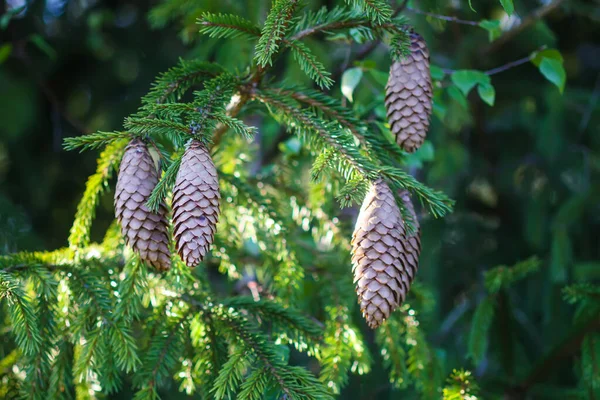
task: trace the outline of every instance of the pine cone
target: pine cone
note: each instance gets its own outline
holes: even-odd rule
[[[383,180],[379,179],[372,186],[363,203],[356,224],[352,242],[352,256],[354,280],[361,310],[369,326],[374,329],[381,325],[398,306],[404,301],[418,266],[419,240],[418,235],[407,238],[400,210],[389,187]],[[409,202],[408,193],[402,193],[402,199]]]
[[[188,267],[194,267],[199,264],[208,251],[213,241],[220,212],[219,206],[220,196],[218,178],[216,168],[206,147],[195,139],[189,146],[184,154],[173,191],[173,214],[174,234],[178,252]]]
[[[407,152],[414,152],[422,145],[429,127],[432,108],[432,87],[429,62],[429,51],[423,38],[415,32],[410,32],[411,52],[404,60],[394,62],[391,66],[387,85],[385,102],[387,110],[387,115],[391,131],[395,135],[397,144]]]
[[[171,267],[170,254],[168,246],[167,221],[166,217],[167,209],[163,204],[157,213],[153,213],[147,208],[146,203],[157,183],[159,178],[157,169],[145,143],[140,139],[136,138],[131,141],[126,148],[121,163],[115,193],[115,214],[121,226],[122,234],[126,242],[139,255],[141,259],[159,270],[167,270]]]

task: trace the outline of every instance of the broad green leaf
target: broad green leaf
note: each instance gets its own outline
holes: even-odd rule
[[[449,96],[457,102],[466,109],[468,109],[468,104],[465,95],[455,86],[451,86],[448,88],[448,92]]]
[[[445,74],[442,68],[439,67],[431,64],[430,69],[431,78],[435,80],[443,80]]]
[[[500,0],[501,5],[509,16],[513,14],[514,12],[514,7],[513,0]]]
[[[558,50],[554,49],[545,49],[545,50],[533,52],[531,55],[531,61],[535,66],[539,68],[541,63],[544,58],[552,59],[560,61],[562,64],[563,58],[561,54]]]
[[[493,86],[489,83],[484,83],[486,84],[479,84],[478,87],[478,93],[481,99],[488,104],[488,105],[493,106],[495,101],[495,90]]]
[[[6,43],[0,46],[0,64],[1,64],[11,55],[12,51],[12,44],[10,43]]]
[[[480,71],[474,70],[460,70],[454,72],[451,76],[452,81],[460,90],[466,97],[472,88],[473,89],[478,83],[485,84],[489,84],[490,80],[489,76]]]
[[[383,86],[385,86],[387,83],[389,76],[390,75],[386,72],[380,71],[376,69],[369,69],[367,70],[375,81],[379,84]]]
[[[541,73],[552,83],[558,87],[560,93],[563,93],[566,81],[566,74],[562,62],[555,59],[545,58],[541,62],[539,68]]]
[[[353,93],[355,89],[360,81],[362,77],[363,73],[361,68],[352,68],[345,71],[342,76],[341,87],[342,92],[345,97],[352,102],[353,100]]]
[[[479,24],[480,27],[488,31],[488,38],[490,42],[491,42],[498,38],[502,33],[500,26],[500,20],[482,20]]]

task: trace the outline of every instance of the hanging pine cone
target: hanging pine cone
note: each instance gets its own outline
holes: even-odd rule
[[[387,116],[391,131],[395,135],[397,144],[407,152],[414,152],[422,145],[429,127],[432,108],[432,87],[429,63],[429,51],[423,38],[415,32],[410,32],[411,48],[410,55],[400,61],[395,61],[391,66],[387,85],[385,102],[387,110]]]
[[[178,253],[189,267],[195,267],[204,257],[208,251],[213,241],[219,216],[219,206],[220,196],[217,172],[214,164],[206,147],[195,139],[188,147],[183,157],[173,191],[173,216],[174,234]]]
[[[115,214],[121,226],[122,234],[126,242],[140,257],[144,261],[161,270],[168,270],[171,265],[167,231],[166,207],[162,205],[157,213],[153,213],[147,208],[146,203],[158,181],[158,173],[153,159],[149,152],[145,143],[140,139],[136,138],[131,141],[126,148],[121,163],[115,193]]]
[[[361,310],[369,326],[374,329],[381,325],[404,300],[417,270],[420,245],[418,235],[407,237],[400,210],[389,187],[383,180],[379,179],[373,184],[362,205],[356,224],[352,241],[352,256],[354,280]],[[402,193],[402,199],[409,202],[408,193]]]

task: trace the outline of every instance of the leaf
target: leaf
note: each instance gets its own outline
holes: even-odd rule
[[[486,103],[491,106],[493,106],[495,101],[495,91],[494,87],[490,84],[480,84],[478,87],[478,93],[481,99]]]
[[[0,47],[0,64],[1,64],[11,55],[12,51],[12,44],[10,43],[6,43],[1,46]]]
[[[566,74],[562,62],[556,59],[546,58],[544,57],[540,64],[539,68],[541,73],[552,83],[557,86],[561,94],[563,93],[566,81]]]
[[[448,93],[451,98],[457,102],[463,107],[468,110],[468,104],[465,95],[455,86],[450,86],[448,89]]]
[[[342,76],[341,85],[341,90],[343,94],[349,101],[353,102],[353,93],[355,89],[359,83],[363,75],[363,72],[361,68],[352,68],[345,71]]]
[[[451,76],[452,81],[460,90],[464,96],[467,96],[471,89],[475,87],[478,83],[485,84],[490,84],[490,77],[484,73],[480,71],[474,70],[460,70],[454,72]]]
[[[470,9],[474,12],[475,12],[477,11],[473,8],[472,4],[472,0],[468,0],[468,4]]]
[[[432,79],[437,80],[443,80],[444,76],[445,78],[445,73],[442,68],[439,67],[434,65],[431,65],[430,68],[430,74]]]
[[[34,34],[29,37],[29,41],[35,45],[41,51],[45,54],[52,60],[56,60],[57,56],[56,50],[39,34]]]
[[[488,31],[488,38],[490,42],[491,42],[498,38],[502,33],[500,26],[500,20],[482,20],[479,24],[480,27]]]
[[[554,49],[545,49],[541,51],[536,51],[531,54],[531,61],[535,66],[539,68],[541,63],[544,58],[553,59],[563,62],[563,58],[561,54],[558,50]]]
[[[509,16],[513,14],[514,12],[514,5],[512,0],[500,0],[501,5]]]

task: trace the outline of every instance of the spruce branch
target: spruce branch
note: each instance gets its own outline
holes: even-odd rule
[[[240,37],[245,37],[249,39],[257,38],[261,36],[261,29],[253,23],[239,16],[230,14],[214,14],[206,11],[197,22],[201,27],[199,32],[214,38],[225,38],[232,39]]]
[[[308,47],[301,42],[297,41],[284,40],[283,42],[290,47],[294,58],[299,64],[301,69],[322,88],[326,88],[328,89],[332,86],[334,82],[330,77],[331,74],[327,71],[322,63],[316,59]]]
[[[104,132],[100,131],[98,132],[82,136],[65,138],[63,145],[64,149],[68,151],[79,149],[81,153],[86,150],[92,150],[101,148],[121,139],[131,139],[131,134],[127,132]]]
[[[213,118],[219,123],[233,130],[237,134],[247,139],[252,139],[257,131],[257,127],[248,126],[240,120],[221,112],[213,114]]]
[[[170,165],[152,192],[146,204],[149,210],[156,213],[160,208],[168,194],[172,189],[175,183],[176,179],[181,163],[183,153],[182,151]]]
[[[33,355],[40,351],[42,340],[36,316],[34,312],[31,299],[27,296],[20,283],[4,272],[0,272],[0,300],[5,299],[8,303],[8,314],[11,322],[13,334],[20,349],[26,355]]]
[[[278,51],[280,43],[289,29],[289,25],[299,0],[274,0],[273,5],[269,13],[262,29],[260,38],[256,46],[255,58],[260,66],[264,67],[268,65],[272,65],[272,57]]]
[[[108,145],[100,155],[96,172],[95,174],[91,175],[86,184],[86,189],[78,206],[74,222],[71,229],[68,241],[70,248],[74,250],[82,248],[89,244],[91,224],[95,216],[95,211],[101,195],[105,189],[122,156],[126,144],[126,140],[118,140]]]
[[[391,7],[386,0],[344,0],[349,4],[361,8],[363,12],[365,12],[367,16],[374,24],[379,25],[389,22],[392,16],[393,12]]]
[[[314,354],[317,347],[322,338],[322,332],[321,327],[292,308],[287,308],[273,301],[260,300],[256,301],[250,297],[244,297],[240,296],[223,300],[223,305],[250,312],[262,320],[273,324],[273,328],[278,332],[285,333],[288,338],[295,346],[299,351],[308,351],[309,354]]]

